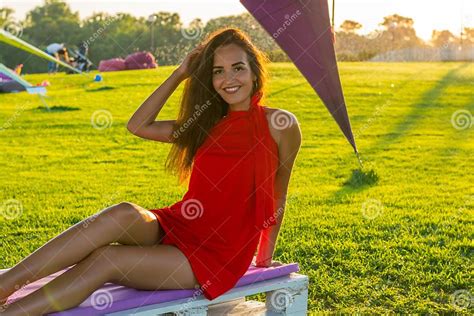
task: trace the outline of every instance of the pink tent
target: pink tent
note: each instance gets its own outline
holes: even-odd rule
[[[124,60],[120,58],[113,58],[115,59],[104,60],[100,61],[99,65],[98,70],[102,72],[113,71],[118,71],[125,70],[126,68],[125,60]]]
[[[147,69],[154,68],[158,67],[158,66],[153,55],[149,52],[137,52],[127,56],[125,60],[126,68],[130,70],[133,69]]]

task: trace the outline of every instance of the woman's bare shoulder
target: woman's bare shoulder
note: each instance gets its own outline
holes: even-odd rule
[[[291,112],[284,109],[278,108],[274,108],[266,106],[264,106],[266,114],[271,116],[272,114],[276,112],[280,112],[280,114],[286,114],[294,118],[295,118],[295,115]]]
[[[276,143],[279,145],[283,135],[286,130],[298,122],[295,115],[289,111],[282,109],[278,108],[274,108],[265,106],[265,110],[266,116],[269,126],[270,131]]]

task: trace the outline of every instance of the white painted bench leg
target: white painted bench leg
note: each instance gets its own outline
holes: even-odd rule
[[[308,282],[306,278],[305,282],[300,283],[296,286],[289,287],[267,292],[266,293],[266,301],[265,303],[267,310],[274,312],[275,314],[291,316],[303,316],[307,315],[308,287]]]

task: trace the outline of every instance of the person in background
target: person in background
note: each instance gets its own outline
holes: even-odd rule
[[[79,70],[88,72],[89,71],[91,66],[92,66],[92,62],[88,59],[88,46],[85,42],[81,42],[77,45],[79,50],[75,53],[78,55],[75,60],[77,63],[77,67]]]
[[[64,44],[65,43],[53,43],[49,45],[48,45],[45,51],[47,53],[55,58],[59,61],[60,61],[62,57],[66,63],[70,63],[68,54],[67,49]],[[48,73],[56,73],[58,69],[58,64],[54,62],[50,61],[48,64]]]
[[[22,67],[23,69],[23,64],[19,64],[15,67],[14,72],[17,73],[19,75],[21,75]]]

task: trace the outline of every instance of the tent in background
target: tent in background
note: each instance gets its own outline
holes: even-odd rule
[[[99,64],[98,70],[102,72],[111,71],[133,70],[140,69],[149,69],[158,67],[155,58],[151,53],[146,51],[137,52],[130,54],[124,59],[120,58],[116,58],[104,60],[101,60]]]

